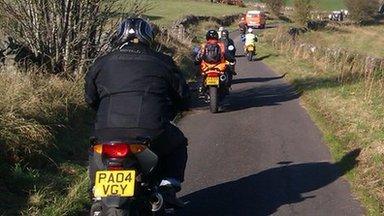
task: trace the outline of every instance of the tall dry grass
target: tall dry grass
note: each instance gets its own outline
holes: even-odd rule
[[[379,8],[380,2],[380,0],[370,0],[366,1],[356,0],[344,0],[346,6],[349,11],[350,15],[349,14],[350,19],[360,23],[366,21],[371,21],[377,14]]]
[[[289,35],[287,27],[280,27],[272,34],[266,34],[265,41],[271,44],[278,49],[286,51],[290,53],[297,58],[301,58],[312,61],[317,67],[325,71],[330,70],[337,72],[339,84],[349,83],[358,80],[364,81],[366,88],[362,89],[365,94],[365,99],[368,101],[373,98],[372,92],[384,92],[384,59],[382,59],[341,48],[334,48],[317,46],[315,45],[306,43],[306,41],[301,41],[299,37],[294,38]]]
[[[84,109],[85,105],[83,101],[83,97],[82,80],[68,80],[52,75],[49,76],[30,73],[23,73],[14,68],[8,67],[0,70],[0,128],[1,154],[11,162],[18,162],[24,160],[29,160],[39,155],[49,157],[46,153],[47,149],[55,147],[55,130],[66,126],[67,121],[70,115],[69,111],[73,111],[80,107]]]
[[[294,10],[293,13],[293,17],[296,23],[300,25],[305,26],[310,19],[311,13],[314,7],[313,5],[313,1],[311,0],[293,0],[293,6]]]
[[[24,215],[65,215],[43,213],[62,202],[77,201],[66,209],[56,208],[56,212],[79,211],[85,207],[87,182],[82,184],[82,192],[77,194],[77,198],[70,198],[70,193],[73,193],[73,182],[86,177],[84,166],[86,158],[91,117],[90,112],[83,100],[83,78],[70,80],[54,75],[42,75],[41,73],[21,72],[16,67],[4,67],[0,71],[0,175],[7,178],[0,178],[0,215],[20,215],[22,211]]]

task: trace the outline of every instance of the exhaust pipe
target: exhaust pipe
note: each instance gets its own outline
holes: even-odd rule
[[[160,193],[156,193],[152,195],[150,199],[150,203],[152,207],[152,212],[158,212],[162,208],[164,204],[164,200],[161,194]]]
[[[225,82],[227,80],[227,76],[223,74],[223,75],[220,76],[220,81]]]

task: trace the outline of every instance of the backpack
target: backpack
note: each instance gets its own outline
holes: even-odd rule
[[[208,63],[212,64],[221,62],[221,61],[223,57],[223,50],[220,49],[222,49],[218,42],[214,41],[216,42],[208,42],[205,46],[204,54],[203,56],[203,60]]]

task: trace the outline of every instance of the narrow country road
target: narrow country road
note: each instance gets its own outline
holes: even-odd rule
[[[188,206],[177,215],[210,216],[287,215],[324,216],[363,215],[364,211],[351,194],[348,182],[342,178],[343,174],[353,167],[354,158],[358,155],[358,151],[347,154],[342,161],[334,163],[331,158],[329,151],[322,139],[322,135],[300,104],[300,96],[293,87],[288,84],[261,61],[248,62],[245,57],[239,57],[237,69],[238,75],[235,79],[231,95],[225,102],[224,110],[218,114],[211,114],[206,106],[194,108],[189,115],[182,119],[179,125],[189,140],[189,158],[185,181],[181,195],[182,199],[188,202]],[[242,49],[240,43],[237,47],[240,55]],[[343,164],[344,170],[340,168],[339,164]]]

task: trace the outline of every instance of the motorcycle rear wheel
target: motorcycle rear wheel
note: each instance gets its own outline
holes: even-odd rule
[[[165,216],[165,209],[160,210],[162,211],[156,212],[152,212],[148,209],[144,209],[140,210],[135,208],[125,209],[121,209],[110,207],[108,207],[104,206],[101,211],[101,212],[100,216]]]
[[[213,86],[211,86],[210,88],[209,86],[210,102],[210,109],[211,113],[217,113],[218,111],[218,88]]]
[[[253,55],[250,51],[249,53],[248,51],[247,56],[248,61],[252,61],[253,59]]]
[[[101,216],[131,216],[131,215],[128,210],[122,209],[112,208],[112,207],[110,208],[103,208],[101,214]]]

